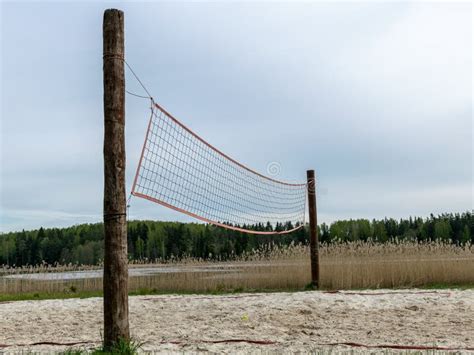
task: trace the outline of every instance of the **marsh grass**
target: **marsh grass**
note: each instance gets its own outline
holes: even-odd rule
[[[423,287],[437,284],[458,286],[474,284],[474,247],[470,245],[459,246],[446,242],[431,242],[421,243],[401,241],[383,244],[360,242],[324,244],[320,247],[321,263],[321,288],[326,289],[341,289]],[[146,273],[142,276],[130,276],[129,287],[130,293],[221,293],[248,290],[303,290],[310,280],[309,247],[301,245],[291,245],[287,247],[268,246],[265,250],[250,252],[225,262],[214,262],[192,258],[185,258],[164,263],[132,263],[129,268],[148,270],[151,268],[162,271],[159,273]],[[33,300],[36,293],[39,299],[48,294],[64,295],[64,298],[85,295],[99,295],[102,288],[102,277],[95,277],[65,280],[60,272],[97,270],[97,266],[56,265],[56,266],[41,265],[37,267],[11,268],[1,268],[0,273],[5,276],[0,278],[0,293],[4,299],[11,299],[13,295],[29,295]],[[15,278],[21,274],[39,274],[39,278]]]

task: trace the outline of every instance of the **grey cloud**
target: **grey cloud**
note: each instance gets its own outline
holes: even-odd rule
[[[472,210],[472,64],[471,5],[459,3],[297,3],[262,4],[244,3],[126,3],[121,4],[126,13],[126,57],[158,101],[198,133],[231,156],[264,173],[269,162],[278,161],[282,167],[280,178],[286,180],[303,180],[307,168],[317,169],[321,187],[326,193],[320,196],[321,221],[360,216],[371,217],[421,215],[437,212]],[[2,4],[1,212],[1,231],[100,220],[102,204],[102,95],[101,28],[102,12],[109,3],[7,3]],[[149,113],[147,101],[127,96],[127,182],[132,182]],[[188,218],[145,201],[132,199],[131,218],[184,220]],[[127,72],[127,88],[140,94],[140,87]]]

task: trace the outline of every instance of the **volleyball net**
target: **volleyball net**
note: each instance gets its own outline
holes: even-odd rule
[[[258,234],[280,234],[292,232],[304,226],[305,216],[307,187],[306,183],[288,183],[265,176],[247,167],[228,156],[204,140],[152,100],[151,115],[132,188],[132,195],[154,202],[211,224],[243,232]]]

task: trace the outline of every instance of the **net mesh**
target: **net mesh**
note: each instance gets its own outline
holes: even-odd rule
[[[143,148],[132,189],[132,194],[163,205],[209,223],[236,230],[260,234],[287,233],[304,226],[306,194],[306,184],[295,184],[278,181],[260,174],[239,163],[212,146],[194,133],[157,104],[152,102],[152,111]]]

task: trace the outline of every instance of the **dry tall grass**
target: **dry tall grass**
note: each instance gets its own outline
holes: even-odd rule
[[[405,241],[383,244],[368,242],[338,243],[321,246],[321,287],[327,289],[336,289],[398,287],[413,287],[431,284],[474,284],[474,247],[470,245],[462,247],[440,242],[418,243]],[[212,262],[188,258],[165,263],[135,263],[131,265],[130,290],[148,289],[163,292],[206,292],[237,289],[268,289],[277,290],[300,289],[307,285],[310,279],[309,248],[305,246],[293,245],[285,248],[270,247],[266,250],[245,254],[232,261],[222,262]],[[98,268],[94,266],[51,266],[45,265],[33,268],[0,268],[0,293],[11,294],[30,292],[69,292],[102,290],[102,280],[100,275],[72,280],[64,280],[64,275],[59,272],[78,271],[87,272]],[[36,274],[36,278],[25,275],[18,279],[19,274]],[[142,276],[132,276],[140,272]]]

